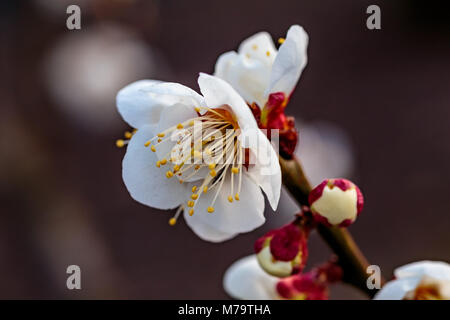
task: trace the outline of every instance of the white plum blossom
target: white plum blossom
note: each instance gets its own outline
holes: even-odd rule
[[[374,298],[377,300],[450,300],[450,264],[444,262],[432,261],[420,261],[405,265],[396,269],[394,273],[395,278],[384,285]]]
[[[232,297],[236,299],[247,300],[269,300],[280,299],[276,289],[276,285],[279,279],[279,278],[270,275],[263,270],[258,263],[256,255],[251,255],[240,259],[233,263],[227,270],[224,276],[223,285],[226,292]]]
[[[237,52],[233,51],[227,52],[221,55],[216,62],[215,71],[214,75],[230,83],[241,95],[249,104],[256,103],[261,109],[265,106],[271,93],[283,93],[286,102],[294,89],[303,70],[307,62],[307,53],[308,35],[301,26],[294,25],[289,28],[285,39],[280,38],[281,47],[277,50],[269,33],[265,32],[260,32],[243,41],[240,45]]]
[[[270,142],[259,128],[248,106],[239,94],[227,83],[219,78],[204,74],[200,74],[198,81],[202,95],[180,84],[146,80],[135,82],[122,89],[117,96],[118,109],[124,120],[131,126],[137,129],[129,141],[120,142],[128,145],[123,162],[123,180],[131,196],[140,203],[160,209],[179,208],[169,224],[175,224],[177,217],[183,212],[186,222],[199,237],[208,241],[217,242],[229,239],[240,233],[251,231],[264,223],[264,200],[261,190],[265,193],[272,208],[276,210],[280,196],[281,182],[281,172],[277,155]]]

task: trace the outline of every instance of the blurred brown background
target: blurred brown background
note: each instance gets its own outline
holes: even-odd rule
[[[394,267],[414,260],[431,259],[450,261],[450,143],[450,10],[444,1],[331,1],[253,1],[231,0],[225,1],[51,0],[1,1],[0,44],[1,81],[0,94],[0,298],[111,298],[164,299],[227,298],[221,284],[223,272],[236,259],[252,252],[253,242],[264,232],[289,220],[295,208],[285,195],[279,213],[266,212],[268,223],[260,229],[222,244],[208,244],[195,236],[182,220],[172,229],[167,224],[172,214],[143,206],[131,200],[121,178],[121,162],[125,150],[116,148],[114,142],[127,128],[115,109],[115,92],[127,83],[141,78],[155,78],[179,82],[197,89],[196,80],[199,71],[212,73],[216,58],[223,52],[237,48],[240,41],[258,31],[268,30],[275,39],[284,35],[291,24],[301,24],[310,35],[309,61],[287,110],[307,123],[326,121],[342,129],[351,140],[353,167],[348,177],[358,183],[366,197],[365,210],[351,231],[371,262],[380,265],[384,274],[389,278]],[[66,7],[70,4],[79,4],[82,12],[82,30],[70,31],[66,29]],[[66,267],[71,264],[80,265],[82,272],[82,291],[66,290]],[[310,242],[310,266],[328,258],[329,252],[317,235],[313,235]],[[382,13],[382,30],[371,31],[366,28],[366,7],[378,3]],[[339,284],[332,289],[332,299],[364,298],[353,289]],[[300,148],[308,142],[300,127]],[[333,153],[326,157],[333,162]]]

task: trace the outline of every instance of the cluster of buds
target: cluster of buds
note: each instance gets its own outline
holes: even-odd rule
[[[255,242],[255,250],[258,262],[263,269],[270,274],[279,277],[286,277],[301,272],[306,264],[308,252],[307,249],[307,244],[308,230],[291,223],[279,229],[270,231]]]
[[[284,299],[295,300],[327,300],[329,295],[328,285],[341,280],[342,276],[342,270],[335,261],[331,261],[306,273],[298,274],[282,279],[277,283],[276,288],[278,295]]]
[[[266,105],[261,109],[257,104],[253,103],[250,108],[258,124],[261,129],[267,129],[268,138],[270,139],[273,130],[278,130],[279,148],[279,152],[281,156],[287,159],[291,159],[298,141],[298,133],[295,127],[295,122],[294,117],[286,116],[284,110],[289,100],[283,92],[277,92],[269,95]]]
[[[350,181],[345,179],[326,179],[309,193],[309,202],[311,211],[316,221],[327,226],[335,226],[346,227],[353,223],[362,210],[364,201],[362,193],[357,186]]]

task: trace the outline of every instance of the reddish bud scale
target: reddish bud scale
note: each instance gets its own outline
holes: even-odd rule
[[[298,141],[298,133],[295,127],[295,121],[293,117],[289,117],[285,115],[284,110],[289,99],[283,92],[276,92],[269,95],[267,103],[262,110],[258,105],[254,103],[249,106],[258,124],[261,129],[267,129],[268,138],[271,139],[271,134],[270,129],[275,129],[279,130],[279,152],[281,156],[287,159],[291,159]]]

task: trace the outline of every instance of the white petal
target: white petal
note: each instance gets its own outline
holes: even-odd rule
[[[120,90],[117,95],[116,100],[118,110],[124,120],[131,126],[135,128],[138,128],[142,126],[156,123],[158,121],[162,106],[158,105],[155,105],[150,97],[144,90],[150,88],[160,82],[155,80],[141,80],[130,84]]]
[[[132,198],[141,203],[149,206],[161,209],[169,209],[174,208],[182,203],[186,194],[186,187],[180,184],[177,179],[167,179],[165,175],[165,171],[156,167],[157,158],[155,153],[150,150],[150,148],[144,146],[145,142],[155,134],[148,125],[138,129],[129,142],[125,156],[123,160],[123,180]]]
[[[415,289],[419,282],[420,282],[420,278],[407,278],[401,279],[393,280],[385,284],[382,289],[378,292],[374,298],[376,300],[402,300],[408,292]]]
[[[161,113],[160,121],[158,123],[156,127],[156,133],[161,133],[166,130],[177,125],[182,123],[190,119],[197,117],[197,114],[193,106],[181,104],[175,104],[165,108]],[[183,132],[184,128],[180,130],[176,130],[170,134],[168,134],[164,137],[164,141],[160,143],[156,146],[157,154],[159,159],[170,157],[170,152],[175,145],[179,136],[178,134]]]
[[[228,171],[228,176],[221,189],[214,206],[215,211],[208,214],[207,209],[211,204],[217,190],[216,188],[209,190],[206,194],[202,193],[194,209],[195,211],[193,216],[186,216],[187,224],[202,238],[206,238],[207,235],[197,233],[203,231],[195,227],[196,224],[203,224],[227,234],[234,234],[248,232],[262,225],[265,221],[264,214],[264,200],[260,188],[256,185],[244,174],[242,177],[242,187],[240,195],[240,201],[234,200],[231,204],[228,200],[228,196],[231,195],[230,171]],[[235,179],[234,193],[237,193],[237,179]]]
[[[207,224],[200,222],[202,221],[192,219],[188,212],[187,208],[184,212],[184,217],[187,224],[194,232],[195,234],[203,240],[216,243],[225,241],[230,239],[238,235],[234,233],[226,233],[221,231],[214,227]]]
[[[270,75],[272,66],[257,59],[252,59],[245,55],[239,55],[235,52],[227,52],[220,56],[216,64],[214,75],[226,81],[241,95],[246,102],[250,103],[256,103],[260,106],[264,106],[266,102],[267,98],[265,91],[269,84]]]
[[[254,136],[258,138],[254,140],[252,138],[249,147],[251,151],[250,158],[250,164],[248,173],[254,182],[262,188],[274,212],[277,208],[280,197],[282,180],[281,177],[281,168],[280,168],[278,156],[269,140],[261,130],[255,130]]]
[[[143,80],[132,83],[120,90],[116,99],[117,105],[119,112],[125,121],[132,127],[139,128],[145,125],[155,124],[159,121],[161,112],[163,108],[176,104],[183,104],[195,107],[203,104],[203,98],[197,93],[191,89],[182,85],[174,83],[168,83],[151,80]]]
[[[243,131],[249,128],[258,128],[256,121],[249,107],[240,95],[226,82],[216,77],[201,73],[200,74],[198,81],[201,91],[208,106],[214,108],[224,105],[229,105],[237,119],[240,127]]]
[[[248,57],[250,59],[254,59],[258,60],[271,67],[273,63],[277,53],[274,43],[270,34],[266,32],[260,32],[256,34],[243,41],[239,47],[238,51],[240,55]],[[266,53],[269,52],[269,54]]]
[[[223,283],[225,291],[232,297],[236,299],[251,300],[267,300],[280,299],[276,291],[276,284],[279,279],[268,274],[260,268],[255,255],[251,255],[234,262],[225,273]]]
[[[306,65],[307,61],[307,52],[308,36],[302,27],[293,24],[288,31],[286,39],[279,49],[272,68],[269,87],[267,88],[266,95],[277,92],[284,92],[288,97],[294,89],[297,83],[302,71]]]
[[[396,269],[394,273],[397,278],[417,277],[421,278],[424,276],[428,276],[440,280],[450,280],[450,266],[448,263],[437,261],[419,261],[417,262],[411,263],[403,266]]]

